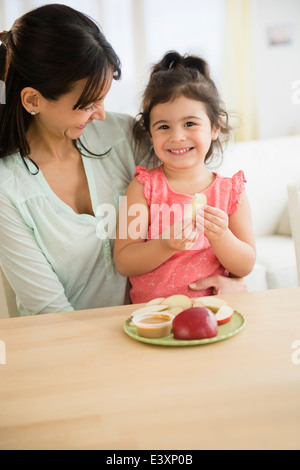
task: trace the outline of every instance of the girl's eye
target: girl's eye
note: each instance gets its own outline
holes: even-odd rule
[[[169,126],[167,125],[162,125],[157,129],[160,129],[165,130],[169,128]]]
[[[95,106],[95,103],[94,103],[90,106],[83,109],[87,112],[92,111],[93,111]]]
[[[187,127],[191,127],[195,125],[196,124],[192,122],[188,122],[184,125]]]

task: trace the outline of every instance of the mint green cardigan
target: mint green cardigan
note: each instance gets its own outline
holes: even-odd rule
[[[107,223],[102,210],[104,204],[114,207],[117,218],[120,199],[134,175],[136,165],[143,164],[144,155],[137,155],[134,143],[131,136],[132,118],[127,115],[108,113],[105,121],[94,121],[87,126],[82,137],[83,144],[92,152],[102,154],[111,149],[104,157],[83,156],[87,153],[82,149],[82,157],[87,178],[95,216],[84,214],[77,214],[52,191],[41,171],[35,176],[28,171],[18,153],[0,159],[0,264],[17,297],[17,304],[21,315],[29,315],[86,309],[124,304],[127,280],[116,271],[112,256],[116,221]],[[37,170],[28,161],[33,173]]]

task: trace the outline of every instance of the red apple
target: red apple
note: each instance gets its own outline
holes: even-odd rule
[[[218,325],[217,321],[213,312],[207,308],[201,307],[195,307],[187,309],[180,313],[174,318],[173,323],[173,333],[175,339],[184,340],[193,340],[198,339],[211,338],[217,336],[218,332]]]

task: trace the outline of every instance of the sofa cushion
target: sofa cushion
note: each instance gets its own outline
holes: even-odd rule
[[[294,244],[292,237],[280,235],[271,235],[273,236],[259,237],[256,238],[257,259],[257,263],[265,267],[267,283],[269,289],[274,289],[288,287],[293,287],[298,285],[298,279]]]
[[[244,171],[247,182],[246,189],[251,206],[254,230],[254,232],[257,237],[274,234],[279,226],[282,215],[287,207],[288,200],[287,189],[288,184],[300,183],[300,136],[289,136],[277,138],[255,141],[232,143],[228,146],[224,153],[223,163],[214,170],[225,176],[231,176],[240,169]]]
[[[256,263],[252,272],[247,276],[245,278],[249,292],[256,291],[264,290],[268,289],[268,285],[267,274],[266,268],[261,264],[257,262]]]

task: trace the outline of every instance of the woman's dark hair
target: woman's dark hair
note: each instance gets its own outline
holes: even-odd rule
[[[207,113],[212,126],[216,126],[220,131],[218,139],[213,141],[205,159],[207,164],[216,150],[222,156],[223,144],[228,139],[231,129],[229,122],[228,115],[222,102],[219,93],[213,80],[211,79],[209,67],[206,61],[196,56],[181,56],[177,51],[172,51],[167,53],[158,64],[154,65],[151,71],[150,79],[143,96],[142,106],[142,110],[138,116],[134,129],[134,135],[138,143],[143,137],[145,132],[150,134],[150,113],[153,107],[160,103],[165,103],[176,99],[181,96],[194,100],[200,101],[205,104]]]
[[[100,30],[96,23],[87,16],[67,6],[56,4],[49,4],[31,11],[16,20],[10,31],[0,33],[0,80],[5,83],[6,105],[0,105],[0,158],[19,151],[23,158],[30,155],[30,148],[26,138],[26,133],[33,118],[22,106],[20,94],[25,87],[31,87],[39,91],[43,97],[49,100],[57,100],[63,95],[71,91],[77,81],[87,79],[85,87],[73,109],[83,109],[96,100],[99,96],[99,92],[105,85],[112,71],[114,79],[118,80],[121,75],[120,62],[117,55]]]

